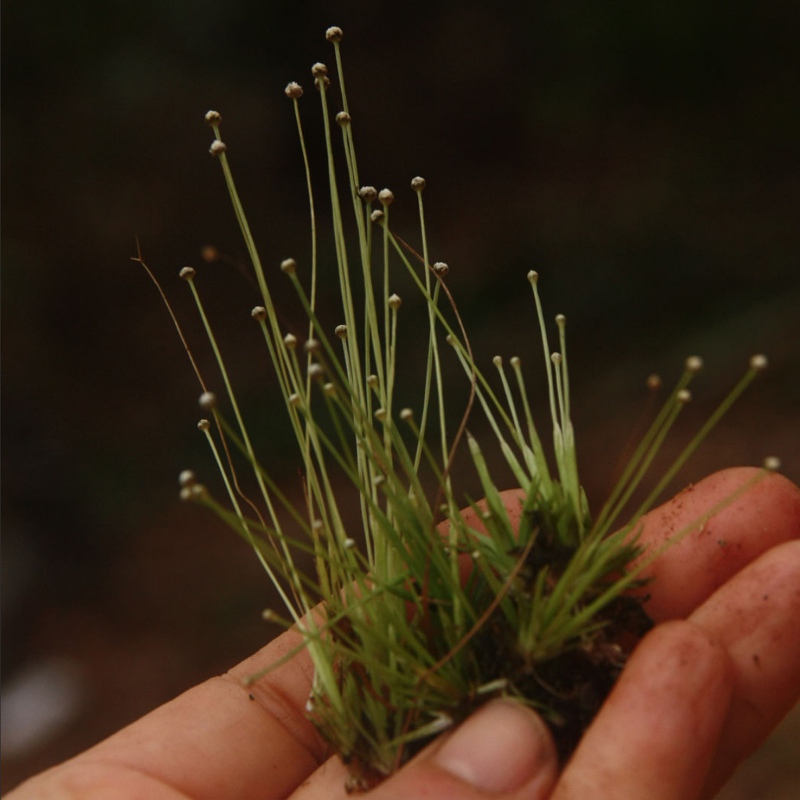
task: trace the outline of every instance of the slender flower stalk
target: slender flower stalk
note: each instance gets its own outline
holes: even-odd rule
[[[302,121],[303,89],[293,81],[284,89],[293,106],[309,203],[312,263],[262,261],[235,184],[232,158],[221,136],[222,115],[212,110],[205,116],[215,135],[209,152],[219,161],[259,288],[259,303],[250,314],[260,329],[304,467],[304,504],[295,508],[261,463],[264,444],[251,436],[201,294],[202,277],[189,267],[180,273],[189,286],[222,378],[225,402],[217,401],[192,358],[207,416],[199,424],[220,473],[228,503],[222,503],[188,471],[181,474],[181,497],[204,504],[229,524],[254,548],[286,611],[265,610],[264,617],[300,631],[316,672],[306,709],[322,735],[350,767],[352,788],[367,788],[395,770],[429,740],[491,698],[504,695],[535,707],[551,725],[562,757],[569,755],[625,664],[628,652],[620,637],[637,638],[651,625],[640,603],[642,570],[658,553],[644,557],[637,542],[640,519],[744,389],[767,364],[764,356],[755,356],[744,376],[661,477],[651,478],[650,467],[689,396],[688,386],[703,362],[690,357],[677,384],[630,457],[606,503],[593,518],[580,483],[572,413],[565,315],[556,315],[557,349],[551,349],[537,271],[527,272],[546,376],[553,450],[551,459],[533,415],[520,355],[494,357],[492,378],[475,359],[466,326],[459,313],[447,263],[430,261],[423,202],[424,178],[414,177],[421,255],[393,232],[393,220],[403,209],[391,191],[361,185],[343,75],[340,28],[332,27],[325,36],[333,44],[338,81],[321,62],[311,68],[322,109],[334,256],[340,292],[342,320],[331,330],[318,314],[319,236],[312,176]],[[270,287],[278,280],[289,280],[309,320],[305,340],[281,327]],[[484,452],[487,447],[499,449],[521,492],[520,520],[513,522]],[[466,458],[477,474],[484,499],[479,503],[458,493],[452,476],[456,462]],[[404,300],[414,294],[427,306],[427,325],[421,334],[404,328]],[[418,386],[400,385],[400,346],[417,346]],[[459,363],[466,379],[460,390],[445,385],[445,361]],[[258,494],[253,499],[243,491],[238,473],[242,459],[253,475]],[[466,425],[473,411],[482,414],[490,435],[471,436]],[[632,514],[626,509],[648,481],[653,487]],[[354,504],[360,511],[360,530],[354,530],[346,509]],[[314,574],[301,570],[301,555],[313,558]],[[334,115],[330,110],[337,89],[344,107]],[[686,535],[688,527],[665,542],[665,548]],[[467,508],[481,524],[468,523]],[[761,474],[778,467],[772,459]]]

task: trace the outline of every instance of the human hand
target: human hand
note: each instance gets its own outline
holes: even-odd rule
[[[509,800],[568,799],[582,797],[664,800],[710,797],[725,781],[740,761],[755,749],[800,697],[800,491],[783,477],[774,474],[760,481],[653,563],[648,611],[659,625],[638,645],[610,696],[560,776],[552,740],[537,715],[515,703],[501,700],[488,703],[453,732],[445,734],[367,796],[376,800],[423,797],[468,800],[491,797]],[[290,630],[222,677],[211,678],[82,754],[24,783],[8,799],[49,798],[176,800],[180,798],[343,799],[346,770],[337,758],[327,758],[324,745],[303,712],[313,676],[310,661],[302,651],[247,690],[241,681],[290,653],[301,641],[300,634]],[[741,468],[717,473],[645,516],[641,543],[652,548],[705,513],[752,477],[752,470]],[[505,499],[511,512],[519,508],[519,492],[509,492]]]

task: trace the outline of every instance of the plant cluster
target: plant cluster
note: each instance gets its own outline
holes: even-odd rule
[[[392,231],[393,193],[361,184],[342,69],[340,28],[330,28],[325,35],[334,48],[340,112],[330,111],[335,91],[327,67],[316,63],[311,70],[323,114],[333,251],[341,294],[341,322],[331,330],[318,316],[318,251],[317,208],[300,109],[303,88],[291,82],[285,91],[293,106],[307,182],[311,227],[311,258],[307,267],[290,258],[279,263],[283,279],[291,282],[309,321],[305,331],[287,331],[281,326],[271,290],[275,270],[262,263],[235,185],[218,112],[205,115],[215,135],[210,151],[220,162],[261,296],[251,315],[261,330],[303,463],[303,505],[295,508],[262,465],[200,295],[200,278],[190,266],[180,271],[191,290],[217,360],[224,393],[219,402],[196,367],[207,417],[199,423],[219,468],[227,500],[223,504],[188,471],[181,475],[182,495],[211,507],[250,543],[278,592],[283,608],[264,615],[300,632],[315,670],[307,711],[322,735],[350,767],[354,789],[368,787],[397,768],[432,737],[455,724],[488,699],[503,695],[531,705],[551,724],[562,756],[567,757],[622,670],[632,643],[651,625],[639,601],[642,591],[641,568],[658,554],[648,554],[634,571],[628,565],[642,554],[637,543],[638,521],[728,407],[767,362],[756,355],[744,377],[636,509],[627,511],[670,427],[689,398],[688,383],[703,365],[693,357],[635,451],[605,506],[592,516],[580,484],[573,431],[564,315],[556,316],[556,348],[552,348],[534,271],[527,273],[541,341],[551,415],[544,430],[534,422],[520,357],[494,357],[492,377],[476,362],[448,282],[448,265],[430,260],[423,201],[425,182],[420,176],[411,181],[419,218],[419,254]],[[397,378],[398,339],[403,323],[402,300],[395,290],[401,278],[427,305],[426,330],[413,332],[420,375],[417,404],[399,408]],[[484,457],[485,446],[466,430],[471,412],[481,412],[520,492],[519,514],[511,514]],[[456,459],[469,459],[478,475],[484,499],[479,503],[460,495],[451,476]],[[466,377],[455,404],[445,396],[444,359],[457,359]],[[235,450],[244,456],[258,487],[254,497],[239,484]],[[359,531],[346,523],[351,502],[360,508]],[[313,560],[313,576],[303,569],[303,559]]]

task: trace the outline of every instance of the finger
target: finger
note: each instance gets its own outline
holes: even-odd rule
[[[790,542],[769,551],[727,583],[692,614],[690,620],[716,638],[730,655],[735,675],[734,697],[709,780],[709,797],[724,783],[739,763],[758,747],[763,740],[800,698],[800,558],[800,542]]]
[[[554,744],[543,722],[534,712],[511,700],[500,700],[486,704],[451,733],[442,736],[397,772],[364,796],[370,800],[406,800],[419,797],[446,798],[450,800],[481,800],[492,797],[496,800],[543,800],[548,797],[557,778],[557,758]],[[336,759],[332,759],[321,767],[291,796],[291,800],[343,800],[348,796],[345,790],[346,768]]]
[[[249,690],[241,682],[266,663],[274,663],[300,643],[300,635],[290,630],[224,677],[215,677],[179,696],[82,754],[20,786],[11,796],[16,800],[32,800],[46,796],[104,800],[108,797],[146,797],[150,800],[173,800],[190,797],[196,800],[226,798],[272,800],[284,798],[316,768],[325,751],[303,711],[310,686],[310,661],[304,651]]]
[[[687,621],[664,623],[646,636],[631,657],[618,682],[565,769],[552,800],[573,800],[592,797],[662,800],[689,800],[700,797],[728,709],[734,686],[733,672],[727,652],[700,628]]]
[[[736,494],[761,471],[751,468],[732,468],[714,474],[681,492],[671,500],[643,516],[641,542],[647,549],[660,547],[671,537],[681,534],[687,526],[695,526],[688,534],[666,550],[643,574],[654,579],[647,587],[650,598],[647,603],[647,611],[656,622],[686,617],[729,579],[749,563],[774,546],[800,537],[800,490],[782,475],[771,474],[758,481],[707,520],[708,511]]]

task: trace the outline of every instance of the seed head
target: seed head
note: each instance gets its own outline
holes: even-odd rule
[[[565,326],[566,322],[566,318],[564,314],[558,314],[555,318],[555,320],[557,324],[560,328]]]
[[[198,402],[202,410],[208,411],[212,410],[217,404],[217,398],[215,394],[207,391],[202,393],[199,398]]]
[[[384,206],[388,206],[393,202],[394,198],[393,192],[390,190],[385,188],[380,191],[378,195],[378,199]]]
[[[320,90],[321,85],[324,90],[328,90],[331,86],[331,82],[327,75],[323,75],[314,79],[314,86],[318,90]]]
[[[206,124],[210,126],[220,126],[222,123],[222,117],[220,113],[216,111],[210,110],[205,114],[204,120]]]
[[[773,472],[779,471],[781,467],[781,461],[779,457],[773,456],[769,456],[764,459],[763,464],[764,469]]]
[[[210,424],[209,420],[205,419],[201,419],[197,424],[198,429],[203,432],[207,432],[210,428]]]
[[[182,487],[189,487],[196,483],[196,476],[193,470],[183,470],[179,475],[179,485]]]
[[[539,274],[535,271],[532,270],[527,273],[527,278],[531,284],[536,284],[538,281]]]
[[[212,156],[216,157],[225,152],[226,152],[226,145],[222,141],[218,140],[214,140],[209,148],[209,152]]]
[[[345,340],[347,337],[347,326],[343,324],[335,326],[334,332],[336,336],[342,340]]]
[[[295,407],[300,406],[300,397],[297,393],[293,393],[289,395],[288,400],[289,404]]]
[[[703,361],[701,357],[697,356],[691,356],[686,359],[685,366],[686,370],[691,373],[697,373],[701,371],[703,367]]]
[[[386,420],[387,414],[386,410],[383,408],[378,408],[374,413],[374,415],[377,420],[382,422]],[[382,478],[384,476],[377,476]]]
[[[324,377],[324,369],[319,363],[313,363],[308,366],[307,375],[313,380],[322,380]]]
[[[266,319],[267,315],[266,309],[262,306],[257,306],[252,309],[251,313],[251,317],[257,320],[262,321]]]
[[[399,417],[402,421],[409,422],[413,420],[414,414],[412,408],[404,408],[399,412]]]
[[[373,202],[377,198],[378,194],[376,189],[372,186],[364,186],[359,189],[359,195],[361,199],[368,203]]]
[[[325,35],[326,39],[331,42],[340,42],[343,36],[343,32],[341,28],[337,26],[332,26],[327,29]]]
[[[180,270],[179,275],[180,278],[187,281],[192,281],[195,277],[196,273],[195,269],[189,266],[185,266]]]
[[[292,351],[296,348],[297,342],[296,336],[288,332],[284,337],[284,344],[288,350]]]
[[[677,402],[684,404],[688,403],[691,399],[691,392],[686,389],[682,389],[677,393],[676,398]]]
[[[521,365],[521,360],[518,356],[514,356],[510,358],[510,363],[512,367],[516,369],[517,368]]]
[[[326,65],[317,61],[313,66],[312,64],[311,72],[314,77],[317,78],[327,75],[328,70]]]
[[[349,125],[351,121],[351,117],[350,114],[344,111],[339,111],[335,118],[336,122],[342,127],[345,127]]]
[[[331,397],[336,394],[336,387],[334,383],[328,382],[323,385],[323,391],[326,396]]]
[[[764,371],[768,366],[768,360],[765,354],[757,354],[752,356],[750,360],[750,368],[759,371]]]
[[[373,223],[379,222],[383,219],[385,215],[383,211],[378,208],[371,213],[370,218]]]
[[[502,367],[503,363],[503,358],[499,355],[497,355],[493,357],[492,361],[495,366],[499,368]]]
[[[291,99],[299,99],[303,94],[303,90],[299,83],[293,82],[289,82],[286,87],[284,91],[287,97]]]
[[[420,193],[424,190],[426,186],[426,182],[424,178],[417,176],[412,179],[411,183],[411,187],[415,192]]]
[[[295,273],[297,265],[295,259],[291,258],[287,258],[282,261],[280,265],[280,269],[286,274],[290,275]]]
[[[377,375],[372,374],[367,377],[366,382],[369,387],[373,389],[377,389],[379,383]]]
[[[388,299],[388,304],[390,308],[396,311],[401,307],[402,303],[402,299],[396,294],[392,294]]]
[[[194,484],[191,488],[190,486],[191,499],[195,500],[199,500],[205,498],[208,494],[208,490],[204,485],[200,484]]]
[[[206,245],[200,250],[200,255],[203,260],[208,263],[212,263],[220,259],[220,254],[217,248],[213,245]]]
[[[443,278],[449,274],[449,266],[444,262],[437,262],[433,264],[432,268],[434,272],[439,278]]]
[[[179,496],[180,500],[185,502],[192,499],[192,486],[187,486],[180,489]]]
[[[558,352],[553,352],[550,357],[553,364],[557,367],[561,364],[562,360],[562,354]]]
[[[661,388],[662,382],[661,377],[657,374],[651,374],[646,381],[646,385],[647,389],[651,391],[655,391]]]
[[[309,338],[304,344],[304,352],[311,353],[318,352],[321,348],[320,342],[313,338]]]

